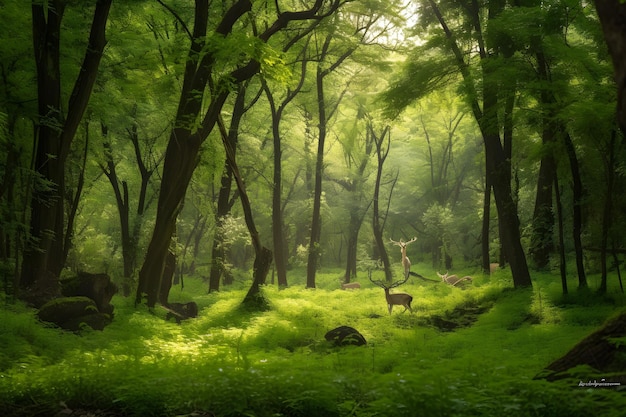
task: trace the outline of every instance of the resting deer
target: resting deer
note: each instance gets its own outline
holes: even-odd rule
[[[407,255],[406,246],[411,243],[415,242],[418,239],[415,237],[408,242],[404,242],[401,238],[400,241],[395,241],[391,239],[390,240],[393,244],[399,246],[401,250],[402,264],[404,268],[404,272],[405,282],[408,277],[410,273],[410,269],[411,263]]]
[[[441,279],[444,282],[452,286],[456,286],[460,283],[466,281],[472,281],[472,277],[468,276],[463,276],[465,277],[460,278],[456,275],[449,275],[447,271],[446,274],[441,275],[438,271],[437,274]]]
[[[369,280],[375,285],[380,287],[384,289],[389,313],[391,315],[393,306],[395,305],[404,306],[405,308],[404,313],[407,309],[412,313],[411,303],[413,298],[411,295],[404,293],[397,293],[391,294],[389,290],[398,286],[406,282],[408,278],[408,274],[404,280],[392,282],[391,284],[387,285],[383,281],[379,280],[374,281],[371,277],[371,271],[368,271]]]
[[[343,283],[342,281],[341,286],[341,287],[343,290],[348,289],[360,289],[361,287],[360,283],[359,282],[355,282]]]

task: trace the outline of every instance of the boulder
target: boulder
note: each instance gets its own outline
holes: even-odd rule
[[[583,339],[562,357],[554,361],[535,377],[535,379],[545,379],[549,381],[581,376],[576,371],[582,369],[590,378],[593,374],[610,379],[615,383],[626,384],[626,347],[622,341],[626,336],[626,311],[607,320],[603,326]]]
[[[38,312],[38,316],[41,321],[53,323],[63,329],[75,331],[80,330],[85,324],[96,330],[102,330],[106,324],[110,323],[111,319],[110,315],[99,312],[95,302],[91,298],[81,296],[75,297],[63,297],[52,300],[42,306]]]
[[[112,315],[114,307],[109,303],[117,291],[117,286],[113,283],[108,275],[103,273],[95,274],[84,272],[80,272],[75,276],[61,280],[61,293],[66,297],[84,296],[92,299],[95,303],[99,312],[102,313]]]
[[[367,343],[364,337],[355,329],[351,327],[347,326],[340,326],[326,333],[325,339],[330,342],[335,346],[346,346],[350,345],[357,346],[365,345]]]

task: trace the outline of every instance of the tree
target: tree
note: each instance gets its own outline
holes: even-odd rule
[[[39,178],[32,194],[30,209],[30,242],[24,254],[20,285],[25,288],[32,287],[33,291],[41,292],[44,300],[56,292],[60,273],[64,265],[65,214],[64,209],[66,163],[75,135],[87,106],[95,82],[102,53],[106,43],[105,30],[112,0],[98,0],[95,5],[88,43],[85,49],[83,60],[67,104],[64,103],[61,81],[61,46],[60,42],[66,5],[64,0],[45,2],[32,2],[33,38],[37,75],[38,120],[36,130],[34,169]]]
[[[378,135],[375,131],[372,122],[367,124],[368,133],[374,143],[377,160],[377,167],[373,198],[372,229],[378,257],[384,269],[387,283],[393,280],[389,257],[385,247],[385,243],[383,237],[383,232],[386,213],[384,218],[380,209],[380,193],[383,169],[383,165],[389,153],[391,139],[389,126],[385,126]],[[391,200],[391,192],[388,199]]]
[[[333,95],[328,94],[326,85],[328,77],[340,67],[357,49],[361,45],[371,42],[371,37],[375,38],[379,35],[377,25],[380,16],[376,10],[368,10],[369,4],[364,10],[355,10],[352,15],[349,11],[344,22],[337,16],[332,28],[328,28],[326,35],[313,47],[317,53],[314,59],[317,63],[315,76],[316,114],[318,119],[317,128],[317,148],[314,177],[312,217],[310,231],[310,238],[308,246],[307,277],[306,288],[315,288],[315,277],[321,253],[320,242],[322,224],[321,211],[322,182],[324,174],[324,161],[325,143],[329,132],[329,123],[333,118],[352,80],[348,79],[342,87],[334,87],[339,92]],[[347,23],[347,29],[342,27]]]
[[[619,124],[622,131],[626,131],[626,50],[623,46],[623,43],[626,38],[626,28],[622,23],[626,17],[626,4],[618,0],[595,0],[595,5],[602,28],[605,40],[608,46],[609,52],[613,61],[615,82],[617,86],[617,106],[616,111]]]
[[[418,96],[425,94],[457,72],[463,78],[463,90],[482,135],[485,151],[485,161],[487,181],[494,193],[500,226],[500,236],[502,248],[511,267],[514,285],[518,287],[532,286],[530,276],[520,237],[519,220],[511,186],[511,130],[505,117],[502,124],[498,114],[510,107],[504,105],[512,96],[509,89],[513,87],[499,83],[498,64],[511,52],[506,50],[506,44],[499,43],[497,38],[486,36],[483,26],[491,23],[504,9],[504,2],[493,1],[486,4],[486,24],[481,18],[482,10],[477,2],[461,2],[460,7],[455,4],[440,3],[429,0],[421,7],[425,24],[435,24],[439,26],[445,39],[434,39],[423,48],[441,48],[449,53],[419,70],[419,74],[409,76],[392,86],[385,95],[387,101],[398,109]],[[461,48],[466,45],[477,52],[466,59],[466,54]],[[453,22],[459,23],[458,34],[449,24]],[[475,71],[483,81],[477,86]],[[465,43],[461,40],[473,40],[473,43]],[[414,63],[409,67],[416,69]],[[454,16],[462,18],[457,21]]]
[[[263,87],[269,103],[272,120],[273,154],[274,158],[272,193],[272,228],[274,251],[274,258],[278,281],[278,285],[284,287],[288,285],[287,280],[287,253],[284,232],[282,185],[282,154],[283,156],[280,124],[287,105],[295,98],[302,88],[307,74],[306,69],[308,60],[304,57],[300,55],[301,66],[299,79],[293,88],[289,87],[286,92],[281,102],[277,105],[276,101],[273,94],[268,85],[267,81],[263,79]],[[302,54],[306,54],[308,41],[307,41],[302,50]]]
[[[226,136],[221,138],[225,143],[224,147],[229,149],[232,155],[225,158],[224,168],[222,173],[220,189],[218,194],[217,205],[215,215],[215,221],[216,225],[212,248],[211,267],[209,279],[209,292],[219,290],[220,275],[226,274],[226,282],[230,282],[230,274],[224,266],[225,260],[225,249],[223,223],[226,216],[230,213],[231,209],[239,197],[239,191],[232,192],[233,172],[233,168],[231,165],[231,159],[236,160],[236,155],[239,138],[239,127],[243,116],[250,107],[245,104],[248,82],[239,85],[238,91],[234,102],[230,124]]]

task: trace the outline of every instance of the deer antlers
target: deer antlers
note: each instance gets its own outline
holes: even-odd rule
[[[395,281],[390,284],[386,284],[384,281],[380,280],[372,280],[372,277],[371,270],[368,270],[368,277],[369,279],[373,284],[386,290],[393,288],[395,288],[407,282],[408,278],[408,274],[403,280]]]
[[[417,239],[417,237],[415,237],[410,240],[406,242],[403,241],[403,239],[401,239],[398,241],[394,241],[394,240],[390,238],[390,242],[396,245],[401,247],[403,249],[409,244],[415,242]]]

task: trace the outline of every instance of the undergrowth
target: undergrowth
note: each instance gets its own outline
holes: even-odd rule
[[[624,393],[617,389],[585,389],[569,381],[551,382],[533,379],[545,366],[562,355],[610,316],[625,308],[625,297],[614,287],[607,297],[586,291],[561,296],[559,280],[548,274],[534,276],[534,289],[512,290],[506,270],[493,277],[476,276],[468,290],[415,280],[398,289],[413,294],[414,313],[395,311],[388,315],[382,289],[361,280],[361,290],[345,291],[337,289],[340,271],[318,273],[318,289],[304,289],[304,274],[292,273],[291,288],[263,287],[263,294],[270,306],[266,312],[250,312],[240,307],[247,289],[243,284],[207,295],[205,282],[188,278],[184,289],[172,288],[171,301],[196,301],[200,308],[199,317],[179,324],[164,321],[165,311],[134,306],[133,300],[114,296],[115,319],[104,331],[73,334],[40,324],[31,309],[16,303],[0,307],[0,406],[6,416],[90,415],[95,416],[392,416],[619,416],[626,405]],[[362,347],[333,348],[324,340],[324,333],[342,324],[358,329],[369,343]],[[435,317],[448,323],[473,313],[477,316],[452,329],[437,328]]]

